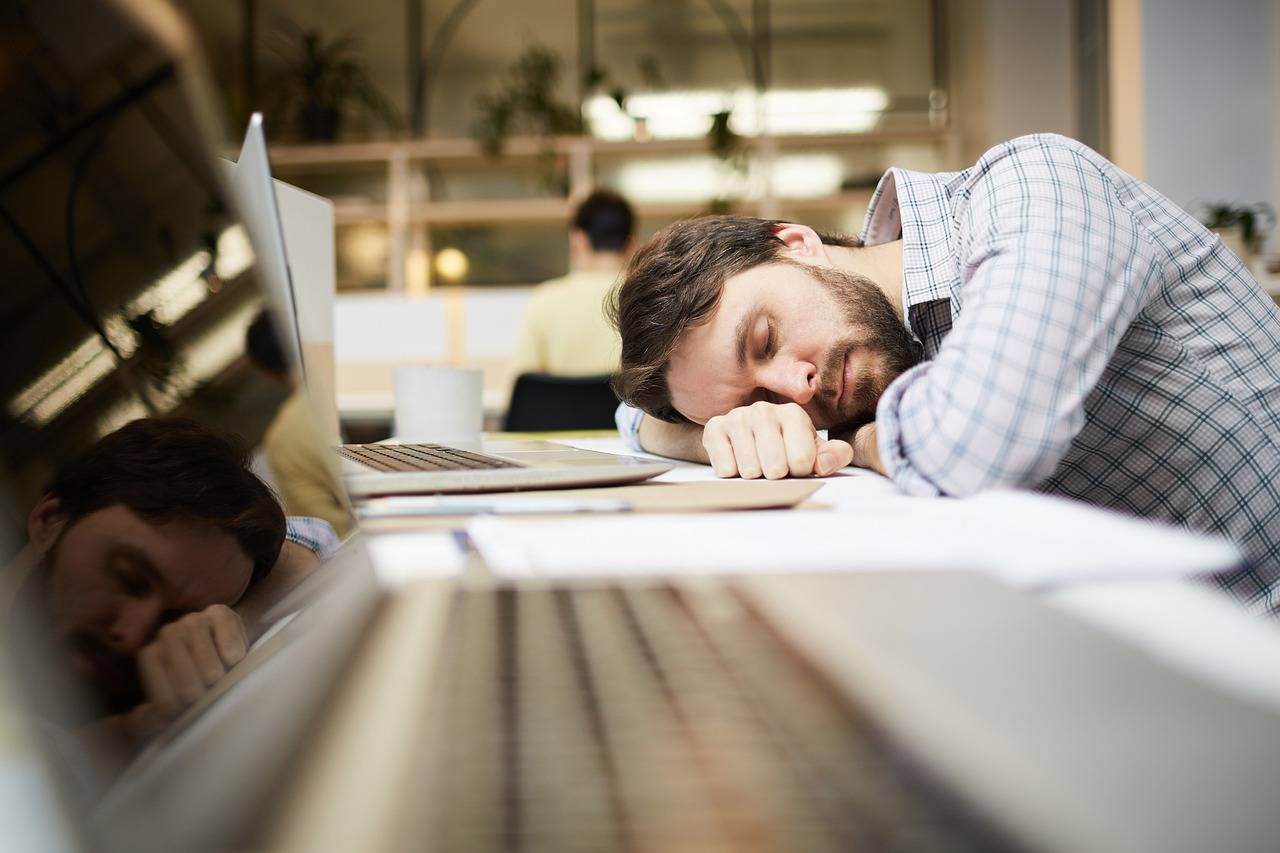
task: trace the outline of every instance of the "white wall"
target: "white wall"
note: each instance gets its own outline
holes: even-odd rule
[[[949,7],[952,89],[956,130],[959,136],[954,167],[970,166],[986,149],[1011,138],[1033,132],[1055,132],[1074,137],[1077,132],[1075,97],[1076,77],[1072,4],[1061,0],[952,0]]]
[[[987,52],[987,75],[991,93],[988,100],[988,130],[994,143],[1028,133],[1048,131],[1074,136],[1076,132],[1072,4],[1058,0],[986,0]]]
[[[1277,5],[1276,0],[1143,0],[1142,31],[1146,181],[1188,210],[1205,201],[1277,204],[1277,104]]]

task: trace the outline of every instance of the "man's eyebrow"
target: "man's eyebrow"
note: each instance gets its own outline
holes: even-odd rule
[[[749,336],[755,322],[764,312],[764,308],[757,305],[747,312],[739,322],[735,330],[737,363],[740,368],[744,368],[746,364]]]
[[[166,579],[147,553],[131,543],[116,543],[112,550],[112,558],[126,558],[136,568],[146,574],[155,585],[164,590],[169,590],[169,585]]]

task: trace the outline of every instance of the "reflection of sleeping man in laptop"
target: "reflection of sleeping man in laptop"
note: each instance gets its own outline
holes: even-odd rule
[[[261,593],[280,593],[320,562],[316,556],[337,541],[329,527],[313,519],[286,519],[273,493],[248,469],[246,456],[227,439],[187,420],[144,418],[105,437],[61,470],[28,516],[27,575],[13,602],[18,611],[51,627],[56,651],[77,681],[85,682],[100,701],[98,730],[132,739],[150,734],[199,697],[244,656],[254,624],[241,613],[261,613],[267,605]],[[72,725],[90,722],[83,718],[59,721]]]

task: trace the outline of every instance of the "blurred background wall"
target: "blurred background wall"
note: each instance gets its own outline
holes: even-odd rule
[[[389,405],[390,369],[397,363],[469,364],[486,368],[490,409],[499,410],[510,381],[508,362],[531,286],[568,270],[567,221],[576,201],[598,186],[618,190],[636,205],[640,239],[677,218],[719,210],[790,219],[833,231],[858,232],[875,182],[889,165],[936,171],[963,168],[991,146],[1024,133],[1051,131],[1081,139],[1203,218],[1218,204],[1219,226],[1238,237],[1241,211],[1254,219],[1251,262],[1266,279],[1267,207],[1280,202],[1279,0],[609,0],[179,0],[206,45],[234,128],[241,127],[251,108],[265,111],[276,176],[335,201],[338,294],[335,315],[339,402],[351,423],[382,418]],[[337,73],[337,126],[305,120],[307,62]]]
[[[1280,97],[1277,49],[1280,42],[1276,4],[1270,0],[1233,0],[1223,3],[1205,3],[1194,0],[1146,0],[1142,25],[1147,180],[1180,205],[1192,207],[1198,203],[1228,199],[1265,202],[1275,207],[1277,197],[1277,102]]]

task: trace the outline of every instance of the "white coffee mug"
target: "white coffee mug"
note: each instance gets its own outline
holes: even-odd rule
[[[437,443],[463,447],[479,447],[483,423],[482,398],[482,373],[481,369],[412,366],[395,368],[394,373],[395,405],[395,437],[403,442]]]

